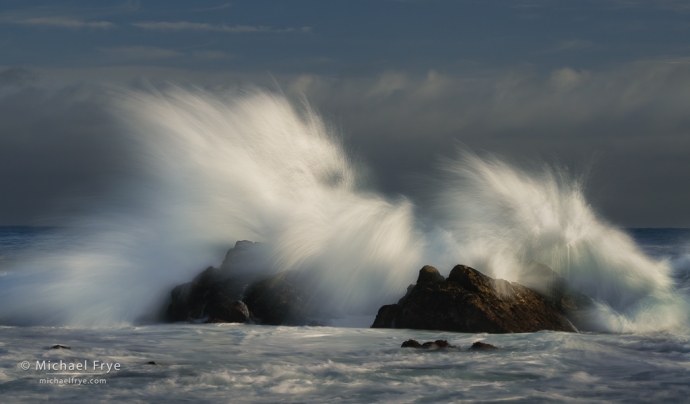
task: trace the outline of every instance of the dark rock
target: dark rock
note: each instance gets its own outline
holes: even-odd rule
[[[63,345],[58,344],[50,347],[52,348],[50,349],[70,349],[71,351],[71,347]]]
[[[154,361],[150,361],[145,364],[149,365],[160,365],[160,363]]]
[[[567,317],[577,328],[584,329],[589,328],[585,317],[588,310],[592,309],[594,305],[593,301],[588,297],[568,287],[566,281],[548,266],[532,261],[522,270],[519,278],[521,284],[536,292],[556,308],[559,312]]]
[[[321,325],[318,321],[311,318],[314,311],[309,303],[314,296],[312,285],[317,282],[314,273],[289,271],[275,274],[268,262],[266,247],[261,244],[244,240],[237,242],[233,248],[229,250],[219,268],[210,267],[198,274],[192,281],[175,287],[171,293],[171,302],[167,309],[167,320],[172,321],[190,321],[207,319],[206,323],[237,322],[246,322],[252,319],[264,324],[279,325],[283,324],[298,325]]]
[[[519,332],[533,332],[543,330],[566,331],[576,331],[571,323],[552,305],[548,303],[538,294],[517,283],[510,283],[504,280],[495,280],[467,266],[459,265],[452,270],[448,279],[440,283],[434,274],[439,272],[432,267],[426,266],[420,270],[419,281],[397,308],[393,307],[381,310],[374,323],[379,327],[386,327],[438,330],[462,332],[514,333]]]
[[[431,342],[431,341],[423,343],[422,346],[424,348],[431,349],[452,348],[456,348],[458,347],[452,345],[447,342],[447,340],[438,340]]]
[[[193,281],[185,284],[179,285],[172,290],[171,295],[172,300],[167,311],[168,321],[185,321],[191,319],[201,319],[207,317],[215,318],[229,322],[239,322],[243,323],[249,321],[249,312],[245,304],[240,301],[243,286],[234,278],[223,278],[220,274],[218,269],[210,267],[195,277]]]
[[[473,350],[494,350],[499,349],[499,348],[493,345],[478,341],[473,343],[471,347],[468,349]]]
[[[406,294],[398,301],[398,305],[401,305],[411,293],[415,286],[415,284],[410,284],[407,289],[406,292]]]
[[[267,269],[267,261],[266,257],[268,256],[265,245],[261,243],[242,240],[236,242],[235,246],[228,251],[219,269],[223,272],[236,272],[240,271],[247,272],[261,272]]]
[[[227,323],[229,322],[221,319],[215,318],[209,318],[208,320],[204,321],[205,324],[222,323]]]
[[[455,349],[460,348],[450,344],[447,340],[439,340],[426,342],[421,345],[417,340],[411,339],[404,342],[401,346],[403,348],[421,348],[434,350],[439,349],[451,348]]]
[[[415,348],[419,348],[422,346],[418,341],[413,339],[410,339],[402,343],[401,347],[404,348],[411,348],[409,347]]]
[[[448,278],[448,281],[456,283],[466,290],[472,292],[478,292],[485,291],[493,286],[491,284],[492,278],[482,274],[470,267],[463,265],[456,265],[451,271]]]
[[[419,275],[417,280],[417,284],[424,283],[441,283],[445,281],[445,278],[441,275],[437,269],[432,266],[426,265],[420,270]]]
[[[221,322],[247,322],[250,317],[249,310],[241,300],[248,285],[253,282],[257,274],[266,274],[267,268],[261,244],[248,241],[238,241],[233,248],[229,250],[220,268],[209,267],[200,273],[190,282],[176,286],[171,293],[171,302],[167,308],[166,315],[168,321],[184,321],[208,318]]]
[[[370,328],[395,328],[395,319],[398,315],[400,306],[397,304],[390,305],[385,305],[380,308],[373,324]]]
[[[244,300],[254,317],[263,324],[276,325],[303,325],[313,323],[310,319],[312,313],[309,303],[311,294],[306,286],[304,275],[293,271],[285,271],[253,284],[248,288]]]

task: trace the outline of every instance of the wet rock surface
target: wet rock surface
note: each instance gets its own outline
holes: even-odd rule
[[[480,332],[495,333],[533,332],[543,330],[566,331],[572,332],[577,330],[554,304],[547,301],[537,293],[519,284],[491,278],[468,266],[458,265],[452,269],[448,278],[441,282],[436,269],[427,265],[421,269],[417,283],[398,304],[384,306],[380,309],[372,328],[403,328],[437,330],[476,333]]]
[[[459,265],[453,268],[446,280],[436,268],[427,265],[420,269],[416,284],[408,286],[407,293],[395,304],[383,305],[378,312],[372,328],[407,328],[467,332],[510,333],[546,330],[563,331],[577,331],[573,323],[582,324],[581,308],[592,303],[587,297],[569,290],[562,279],[547,267],[533,262],[521,276],[534,290],[519,284],[491,278],[467,266]],[[200,273],[190,282],[176,286],[171,293],[171,301],[167,308],[167,321],[204,321],[208,323],[236,322],[240,323],[251,322],[270,325],[319,325],[313,320],[318,317],[314,286],[319,284],[317,272],[287,271],[277,273],[271,269],[266,258],[266,246],[248,241],[239,241],[229,250],[219,268],[209,267]]]
[[[243,286],[241,281],[237,278],[230,277],[213,267],[209,267],[201,273],[191,282],[179,285],[172,290],[171,295],[172,301],[168,307],[167,316],[169,321],[185,321],[191,319],[200,319],[208,317],[230,322],[236,322],[243,323],[249,321],[249,311],[245,304],[238,300],[241,298]]]
[[[262,324],[275,325],[304,325],[312,323],[308,320],[310,315],[309,304],[310,294],[307,289],[302,275],[296,272],[286,271],[257,282],[248,287],[244,301],[251,309],[252,315],[258,319]]]
[[[520,280],[521,284],[534,291],[544,298],[547,302],[554,306],[559,312],[565,316],[579,329],[586,329],[590,327],[585,316],[586,312],[594,306],[593,301],[588,297],[568,287],[566,281],[548,266],[532,261],[523,269],[520,275]]]
[[[190,282],[176,286],[171,293],[171,301],[167,309],[167,321],[204,321],[208,323],[240,323],[253,322],[272,325],[291,324],[298,325],[315,323],[309,319],[308,301],[311,295],[305,285],[306,275],[292,271],[272,274],[262,251],[265,247],[259,243],[247,241],[238,241],[234,248],[230,249],[219,268],[209,267],[200,273]]]
[[[433,349],[431,350],[438,349],[451,348],[456,349],[460,349],[460,347],[452,345],[446,340],[442,340],[430,341],[420,344],[417,340],[411,339],[404,342],[401,346],[403,348],[414,348]]]
[[[422,346],[417,340],[411,339],[402,343],[401,347],[404,348],[419,348]]]
[[[469,350],[479,351],[486,350],[495,350],[499,349],[499,348],[493,345],[481,342],[482,341],[478,341],[473,343]]]
[[[373,324],[370,328],[397,328],[395,321],[399,313],[400,309],[400,304],[392,304],[390,305],[385,305],[380,308],[377,314]]]

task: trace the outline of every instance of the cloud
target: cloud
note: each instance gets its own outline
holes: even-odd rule
[[[586,70],[565,67],[542,73],[527,69],[508,69],[451,74],[431,71],[423,75],[394,71],[371,77],[335,79],[313,75],[294,78],[294,84],[284,86],[290,91],[300,91],[327,116],[337,116],[338,127],[347,135],[348,145],[370,165],[380,187],[389,192],[423,197],[424,192],[411,179],[419,176],[434,177],[434,167],[439,155],[452,157],[458,141],[471,149],[491,151],[521,161],[529,158],[555,160],[569,165],[575,170],[587,171],[594,157],[587,193],[595,207],[612,221],[629,226],[651,227],[658,226],[690,226],[690,189],[683,185],[690,176],[690,120],[684,107],[690,103],[690,66],[685,58],[636,62],[608,69]]]
[[[42,224],[41,220],[58,212],[65,213],[86,207],[82,204],[97,199],[109,186],[109,179],[115,171],[126,169],[127,157],[122,140],[110,124],[106,109],[107,99],[104,93],[96,87],[81,85],[73,85],[55,88],[42,85],[40,80],[21,86],[16,86],[10,91],[0,91],[0,172],[12,174],[0,176],[0,224]],[[16,76],[17,70],[10,70],[9,75]],[[5,75],[9,72],[5,69],[0,75]]]
[[[226,52],[217,50],[201,50],[189,52],[184,52],[172,49],[149,46],[140,46],[117,47],[105,48],[97,48],[98,51],[111,61],[116,62],[155,61],[153,60],[166,61],[172,59],[186,57],[192,57],[196,59],[203,59],[208,61],[228,59],[234,56]]]
[[[406,74],[398,72],[390,72],[384,72],[379,78],[375,84],[368,93],[369,96],[389,96],[395,92],[395,91],[404,89],[408,84],[408,78]]]
[[[29,69],[17,67],[13,67],[0,71],[0,87],[5,86],[18,85],[22,85],[32,81],[36,79],[38,75],[35,71]]]
[[[192,52],[192,57],[199,58],[209,60],[228,59],[233,57],[233,55],[229,53],[223,51],[213,50],[208,50],[204,51],[196,51]]]
[[[595,45],[592,42],[584,40],[578,39],[571,39],[573,40],[560,41],[554,46],[541,52],[543,53],[558,52],[569,51],[577,51],[591,48]]]
[[[130,47],[98,48],[99,51],[111,59],[122,61],[143,60],[166,59],[184,56],[184,54],[174,50],[148,46],[132,46]]]
[[[58,27],[65,28],[96,28],[105,29],[114,27],[116,25],[107,21],[86,21],[71,17],[66,17],[56,16],[54,17],[38,17],[10,20],[5,20],[8,22],[18,24],[36,26]]]
[[[690,65],[687,58],[642,61],[600,69],[581,70],[568,65],[545,72],[528,68],[493,69],[469,68],[463,72],[435,70],[420,73],[401,70],[383,71],[371,76],[293,75],[247,73],[148,66],[59,71],[59,80],[44,69],[39,73],[45,82],[67,81],[91,80],[95,82],[117,78],[123,83],[131,83],[136,77],[147,76],[154,86],[166,86],[165,82],[186,83],[213,91],[243,90],[242,82],[275,90],[276,84],[299,105],[304,96],[342,133],[344,143],[355,159],[370,167],[375,186],[390,194],[405,194],[420,202],[420,211],[424,212],[424,181],[435,176],[439,156],[452,157],[458,142],[476,151],[488,151],[518,162],[531,158],[560,162],[584,171],[595,156],[587,191],[594,207],[611,221],[626,226],[653,227],[690,226],[690,189],[685,185],[690,175],[690,121],[686,110],[690,100]],[[45,210],[45,203],[82,184],[86,193],[95,193],[109,169],[107,164],[127,164],[122,149],[106,147],[106,140],[117,143],[121,135],[106,123],[107,107],[98,96],[83,96],[85,85],[67,85],[60,91],[42,90],[33,82],[20,92],[0,93],[0,172],[16,172],[22,175],[0,177],[0,189],[22,190],[21,184],[37,184],[29,189],[0,195],[0,223],[28,219]],[[6,72],[7,77],[21,77],[21,71]],[[60,159],[77,159],[68,164]]]
[[[274,28],[266,26],[234,25],[202,23],[182,21],[176,22],[140,22],[132,23],[132,25],[140,28],[150,30],[173,31],[181,31],[186,30],[216,32],[239,33],[280,33],[303,32],[310,32],[312,28],[308,27],[294,28],[290,27],[282,29]]]
[[[192,11],[200,12],[209,11],[215,11],[229,8],[233,6],[233,4],[231,3],[225,3],[218,6],[206,8],[193,9]]]

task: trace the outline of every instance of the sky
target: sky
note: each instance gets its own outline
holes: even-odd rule
[[[370,168],[374,186],[389,195],[403,194],[422,201],[424,176],[433,176],[440,158],[452,156],[458,147],[499,155],[514,163],[541,161],[564,166],[586,177],[586,194],[594,209],[614,224],[625,227],[690,227],[690,1],[671,0],[523,1],[350,0],[346,1],[150,1],[52,2],[4,0],[0,6],[0,225],[34,225],[48,223],[51,215],[80,205],[74,201],[97,200],[113,185],[131,153],[113,118],[108,97],[114,86],[133,88],[175,85],[217,91],[254,86],[282,92],[295,101],[304,98],[341,132],[347,151]]]

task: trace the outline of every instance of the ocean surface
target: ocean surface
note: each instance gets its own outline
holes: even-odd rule
[[[596,403],[600,402],[681,403],[690,401],[690,334],[684,331],[631,333],[570,333],[550,332],[498,335],[339,327],[282,327],[229,324],[157,324],[95,327],[0,326],[0,402],[102,402],[267,403],[382,402],[387,403],[471,402],[492,403]],[[690,229],[627,229],[638,245],[649,256],[670,262],[676,288],[687,294],[690,269]],[[0,283],[13,262],[55,243],[60,233],[51,228],[0,227]],[[424,351],[399,348],[409,337],[422,341],[446,339],[461,349],[442,351]],[[498,351],[473,352],[466,349],[477,340],[500,346]],[[51,364],[85,364],[87,370],[46,369],[49,360]],[[350,324],[369,324],[374,316],[354,319]],[[93,370],[94,361],[107,364],[106,368]],[[107,365],[119,364],[119,369],[107,372]],[[72,349],[49,349],[58,343]],[[23,361],[28,361],[28,371],[22,368]]]

